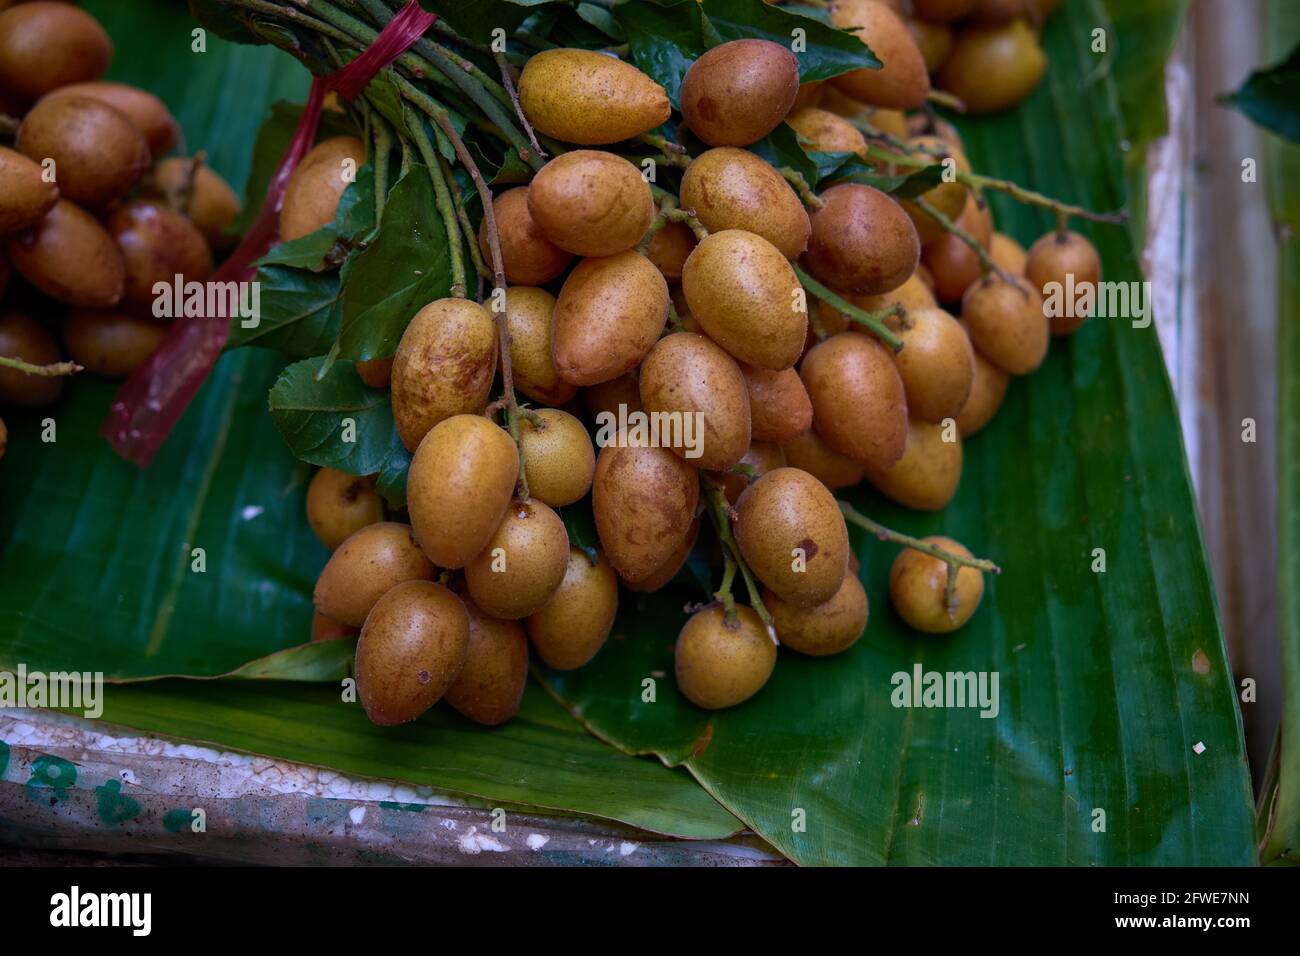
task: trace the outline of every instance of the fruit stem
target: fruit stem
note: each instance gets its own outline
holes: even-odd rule
[[[20,123],[19,119],[7,114],[0,113],[0,135],[9,138],[16,136]]]
[[[684,209],[675,208],[666,211],[666,221],[685,223],[691,230],[698,242],[709,237],[709,230],[696,218],[694,209]]]
[[[458,298],[465,298],[468,290],[461,234],[460,222],[453,204],[450,189],[439,163],[439,157],[424,128],[424,121],[409,104],[403,103],[403,109],[407,130],[414,142],[427,168],[435,193],[435,205],[443,221],[446,230],[451,272],[451,294]]]
[[[755,578],[742,556],[731,525],[731,508],[722,485],[711,477],[701,474],[700,479],[711,520],[727,555],[734,561],[742,576],[753,608],[765,625],[768,635],[774,644],[779,644],[773,620],[762,600]]]
[[[969,246],[978,257],[983,275],[993,273],[1013,285],[1015,280],[998,267],[982,244],[967,231],[922,197],[917,197],[911,201],[935,221],[947,232],[955,236]]]
[[[372,136],[374,144],[373,158],[375,181],[375,225],[377,230],[381,223],[387,199],[390,163],[394,137],[387,124],[377,115],[377,111],[371,111],[372,127]]]
[[[34,365],[26,362],[19,358],[0,355],[0,367],[12,369],[28,375],[33,375],[41,377],[56,377],[72,375],[85,370],[82,366],[74,362],[60,362],[44,365]]]
[[[889,541],[921,552],[945,562],[949,567],[951,575],[955,576],[954,568],[969,567],[996,574],[1001,574],[1001,568],[989,560],[964,556],[891,529],[858,512],[853,506],[843,501],[838,501],[839,507],[847,522],[854,524],[870,532],[883,541]]]
[[[638,253],[645,255],[658,232],[668,223],[668,213],[677,207],[678,198],[666,192],[660,202],[657,213],[636,248]]]
[[[990,189],[1006,193],[1022,203],[1039,206],[1057,213],[1092,221],[1114,224],[1124,224],[1129,217],[1125,211],[1110,213],[1097,213],[1080,206],[1065,203],[1021,186],[1013,181],[994,178],[976,173],[956,170],[956,180],[976,190]],[[889,163],[913,169],[920,169],[932,164],[908,155],[899,155],[877,147],[868,146],[868,155]]]
[[[494,52],[494,56],[501,74],[504,87],[508,93],[517,117],[522,127],[538,157],[543,159],[547,158],[547,154],[540,144],[532,127],[524,113],[512,75],[510,65],[504,53]]]
[[[525,502],[529,497],[526,475],[525,455],[519,428],[520,410],[515,392],[510,351],[510,339],[503,258],[491,191],[481,172],[455,128],[446,110],[404,78],[396,76],[399,90],[418,107],[431,117],[451,144],[460,162],[469,174],[481,201],[484,225],[493,272],[493,290],[490,310],[495,316],[498,329],[499,353],[508,430],[518,449],[519,467],[517,496]]]
[[[932,88],[927,95],[927,102],[945,107],[959,113],[965,113],[967,109],[965,103],[958,97],[948,92]]]
[[[734,626],[738,624],[738,620],[732,588],[737,569],[736,563],[729,552],[724,550],[724,575],[719,589],[714,593],[714,597],[723,604],[727,621]]]
[[[820,197],[818,197],[803,175],[789,166],[780,167],[781,174],[793,187],[803,203],[814,210],[820,210],[824,204]]]
[[[802,285],[816,297],[834,307],[849,319],[868,328],[874,335],[896,352],[903,348],[903,341],[885,325],[884,320],[895,315],[901,315],[901,307],[897,305],[875,313],[869,313],[857,307],[813,278],[798,263],[792,263],[793,268]]]
[[[443,156],[439,154],[438,159],[443,175],[450,187],[453,203],[461,228],[470,251],[471,260],[481,283],[484,278],[491,274],[492,270],[483,259],[476,238],[476,233],[469,218],[464,202],[464,195],[450,165]]]

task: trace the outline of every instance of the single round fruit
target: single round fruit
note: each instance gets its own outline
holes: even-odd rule
[[[53,207],[60,196],[55,183],[44,181],[40,165],[17,151],[0,146],[0,235],[7,235],[37,224]]]
[[[566,279],[554,308],[551,358],[560,379],[574,385],[588,386],[613,379],[635,368],[656,343],[667,321],[670,301],[667,285],[661,273],[647,258],[632,250],[612,256],[586,259],[579,263]]]
[[[695,705],[704,709],[717,710],[732,707],[752,697],[766,684],[774,669],[777,655],[776,647],[758,616],[749,606],[737,605],[735,622],[728,622],[723,607],[715,606],[696,612],[687,622],[679,634],[675,650],[675,672],[678,689]]]
[[[734,504],[751,483],[769,472],[788,465],[780,445],[770,442],[754,441],[737,464],[751,470],[754,474],[750,475],[735,470],[715,473],[712,477],[722,484],[724,493],[729,503]]]
[[[829,600],[839,588],[848,563],[849,545],[845,521],[833,496],[819,480],[798,468],[786,467],[770,471],[748,487],[736,504],[734,522],[736,539],[744,558],[755,574],[765,585],[791,603],[807,607]]]
[[[1023,276],[1026,270],[1027,260],[1026,250],[1013,238],[1001,232],[995,232],[992,236],[987,253],[1000,270],[1009,274]]]
[[[360,528],[337,547],[322,571],[315,586],[314,603],[317,611],[337,622],[359,628],[380,597],[401,582],[419,580],[428,581],[434,576],[434,568],[420,549],[410,526],[396,522],[377,522]]]
[[[888,5],[872,0],[834,0],[829,7],[832,26],[851,29],[868,46],[883,65],[880,69],[856,69],[832,78],[831,83],[845,94],[870,105],[902,110],[918,109],[924,105],[930,90],[930,82],[923,56],[903,20]]]
[[[280,238],[287,242],[306,236],[328,225],[334,220],[342,194],[354,181],[358,170],[365,163],[366,152],[364,143],[355,137],[341,136],[324,140],[312,148],[292,174],[287,184],[280,212],[279,225]]]
[[[1009,382],[1008,374],[988,360],[977,350],[973,350],[974,370],[971,392],[965,405],[956,418],[957,427],[963,439],[968,438],[986,426],[992,419],[1004,401]]]
[[[518,622],[501,620],[491,616],[462,596],[469,622],[468,649],[462,670],[442,697],[448,704],[468,719],[487,726],[497,726],[507,721],[517,713],[527,683],[528,671],[528,644],[523,628]]]
[[[908,310],[905,319],[891,318],[887,323],[903,340],[903,348],[893,356],[904,386],[909,414],[926,422],[938,423],[960,413],[970,394],[974,373],[973,350],[965,330],[949,313],[937,308]]]
[[[645,252],[647,257],[670,282],[680,280],[684,264],[696,244],[696,238],[689,227],[679,222],[669,222],[656,232]]]
[[[699,479],[696,470],[665,448],[629,444],[629,435],[623,432],[604,445],[598,454],[592,492],[592,502],[597,531],[604,552],[621,577],[632,582],[643,581],[667,562],[690,532],[699,498]]]
[[[611,423],[615,424],[633,412],[642,410],[640,403],[638,373],[636,368],[611,380],[582,388],[582,398],[593,423],[599,427]]]
[[[546,666],[559,670],[572,670],[589,662],[605,643],[612,628],[618,607],[618,579],[611,563],[599,551],[594,564],[580,548],[571,547],[563,579],[550,601],[525,621],[525,627],[538,655]]]
[[[890,593],[893,606],[902,619],[914,629],[928,633],[949,633],[963,626],[978,608],[984,589],[982,573],[977,569],[963,566],[958,570],[955,594],[955,607],[950,611],[945,604],[945,592],[949,568],[946,562],[911,548],[904,548],[895,560],[890,571]],[[964,546],[947,537],[931,536],[921,539],[925,543],[968,558],[973,556]]]
[[[595,455],[591,439],[584,425],[572,415],[559,409],[543,408],[533,413],[537,418],[525,417],[520,421],[520,436],[524,457],[526,478],[531,496],[553,507],[562,507],[578,501],[589,492],[594,477]]]
[[[95,99],[119,111],[126,116],[144,137],[152,157],[156,159],[168,153],[179,141],[180,127],[165,105],[153,94],[137,87],[115,82],[96,81],[62,86],[42,98],[41,106],[57,97],[74,96]]]
[[[937,86],[961,99],[969,113],[978,114],[994,112],[1013,106],[1027,97],[1038,84],[1047,66],[1046,56],[1034,32],[1024,20],[1016,19],[1001,25],[964,27],[958,34],[952,50],[937,78]]]
[[[494,199],[493,206],[506,279],[509,285],[536,286],[545,284],[560,276],[573,260],[573,254],[552,243],[533,220],[528,208],[529,187],[517,187],[503,192]],[[491,262],[491,253],[488,241],[486,218],[479,227],[478,239],[480,251],[485,262]]]
[[[187,218],[169,208],[144,201],[132,201],[116,208],[105,220],[105,226],[119,249],[125,268],[124,294],[121,303],[125,310],[158,318],[176,318],[163,305],[172,301],[171,291],[179,274],[183,283],[206,281],[213,271],[212,254],[203,236]],[[154,289],[161,284],[168,291],[161,298]]]
[[[812,236],[804,260],[805,267],[818,279],[837,289],[852,293],[875,294],[887,292],[903,284],[914,272],[920,257],[920,244],[915,227],[905,211],[892,197],[871,187],[854,183],[843,183],[827,190],[821,195],[823,206],[812,214]]]
[[[774,370],[742,365],[741,369],[748,392],[751,422],[751,437],[754,441],[777,442],[789,441],[811,428],[813,414],[811,401],[797,371],[793,368]]]
[[[756,154],[742,149],[721,147],[705,151],[693,160],[681,177],[680,204],[683,209],[693,210],[700,222],[712,233],[738,229],[760,236],[777,248],[786,259],[797,258],[806,249],[811,229],[808,215],[796,193],[777,170]]]
[[[173,157],[160,161],[153,171],[153,184],[176,210],[187,216],[204,237],[213,251],[224,251],[235,245],[238,237],[227,233],[240,211],[240,200],[228,183],[208,165],[189,158]]]
[[[451,297],[429,303],[408,323],[396,350],[391,375],[391,402],[398,435],[406,447],[413,451],[432,427],[455,415],[480,413],[486,405],[498,362],[498,339],[495,321],[482,306],[468,299]]]
[[[1030,247],[1024,267],[1024,274],[1029,284],[1041,293],[1047,304],[1053,335],[1066,335],[1080,327],[1092,313],[1099,290],[1102,268],[1100,257],[1096,249],[1088,239],[1073,231],[1054,231],[1041,237]],[[1092,296],[1080,302],[1080,294]]]
[[[0,356],[19,359],[29,364],[41,366],[60,362],[62,357],[54,340],[47,330],[27,316],[17,312],[9,311],[0,314]],[[58,375],[49,377],[30,375],[16,369],[0,367],[0,404],[12,404],[28,406],[46,405],[56,400],[62,392],[64,379]]]
[[[456,415],[435,425],[418,445],[409,467],[407,486],[408,509],[416,537],[428,558],[441,568],[462,568],[483,550],[500,524],[510,502],[519,471],[518,449],[507,432],[482,415]]]
[[[471,597],[487,612],[502,619],[515,620],[531,615],[547,603],[563,579],[569,551],[569,540],[564,523],[554,511],[540,500],[515,500],[510,503],[501,522],[483,550],[465,566],[465,578]]]
[[[840,587],[828,601],[812,607],[805,607],[789,603],[769,589],[764,589],[763,602],[772,616],[781,645],[803,654],[820,657],[837,654],[851,647],[864,632],[868,618],[868,600],[862,585],[854,572],[850,571],[845,575]]]
[[[65,95],[42,99],[24,118],[15,141],[15,148],[38,164],[52,159],[60,196],[88,207],[101,207],[125,195],[140,179],[150,163],[150,153],[144,136],[125,114],[99,100],[85,96]]]
[[[358,696],[370,720],[377,725],[390,726],[412,721],[432,707],[456,680],[466,663],[469,646],[469,616],[461,599],[442,585],[429,581],[411,581],[395,586],[380,598],[366,619],[356,649],[354,665]]]
[[[832,491],[857,485],[864,478],[865,466],[862,462],[838,452],[827,444],[814,428],[810,428],[803,433],[785,442],[781,446],[789,466],[803,470],[814,476]]]
[[[63,326],[61,336],[72,360],[94,374],[110,378],[122,378],[148,359],[167,335],[167,326],[118,311],[75,310],[70,312]]]
[[[633,249],[641,240],[654,218],[656,210],[649,185],[642,177],[640,170],[627,160],[608,152],[589,150],[576,150],[554,157],[538,172],[528,188],[527,207],[532,220],[550,242],[564,250],[582,256],[611,256]]]
[[[383,521],[384,513],[383,505],[372,478],[356,476],[331,468],[321,468],[313,477],[308,487],[306,505],[308,521],[313,531],[324,546],[332,552],[355,533],[365,527]]]
[[[112,308],[122,299],[125,286],[125,267],[122,256],[112,237],[95,218],[71,202],[61,200],[34,226],[7,238],[5,251],[12,265],[28,282],[47,295],[67,305],[91,308]]]
[[[554,406],[562,405],[574,397],[578,387],[560,379],[553,357],[552,343],[556,298],[545,289],[526,286],[513,286],[506,291],[507,322],[509,331],[511,364],[516,389],[535,401]]]
[[[750,365],[777,370],[791,367],[801,355],[807,332],[807,314],[802,309],[799,282],[787,259],[770,242],[753,233],[732,229],[712,234],[697,245],[683,268],[682,287],[692,315],[708,336],[738,360]]]
[[[847,119],[829,110],[816,107],[806,107],[790,114],[786,121],[806,143],[805,147],[808,151],[825,152],[863,153],[867,145],[863,134]]]
[[[651,350],[640,367],[639,386],[643,409],[653,415],[663,413],[682,424],[669,437],[668,448],[693,466],[706,470],[726,470],[739,461],[749,447],[751,434],[749,399],[744,377],[739,366],[728,353],[705,336],[694,333],[680,332],[663,337]],[[702,423],[702,431],[696,431],[696,422]]]
[[[1016,279],[1014,285],[991,273],[970,287],[963,298],[961,318],[969,333],[972,344],[996,365],[1012,375],[1026,375],[1038,368],[1046,356],[1050,338],[1050,323],[1045,315],[1041,297],[1025,280]]]
[[[0,87],[22,101],[33,102],[51,90],[74,83],[98,80],[107,69],[113,57],[113,45],[104,29],[91,15],[70,4],[50,2],[22,3],[0,13]]]
[[[871,312],[881,311],[896,306],[902,306],[907,312],[935,308],[937,304],[933,293],[924,280],[921,265],[917,269],[901,286],[888,292],[872,296],[855,295],[850,298],[851,303],[864,311]],[[862,331],[861,326],[853,326]]]
[[[737,39],[713,47],[692,64],[681,82],[680,109],[689,127],[701,140],[712,146],[746,146],[761,139],[777,127],[790,111],[799,90],[799,69],[797,59],[786,46],[762,39]]]
[[[355,370],[362,381],[370,388],[389,388],[391,381],[392,368],[394,363],[394,357],[359,360],[354,363]]]
[[[938,511],[945,508],[955,494],[960,481],[963,459],[961,438],[956,428],[914,420],[909,423],[907,446],[902,458],[887,469],[866,468],[866,476],[876,488],[893,501],[915,510]]]
[[[906,26],[922,56],[927,73],[933,73],[941,68],[950,54],[954,43],[954,30],[946,24],[935,23],[913,16],[904,17]]]
[[[873,337],[853,332],[844,332],[830,337],[809,350],[801,366],[801,376],[812,402],[815,429],[836,451],[878,468],[887,468],[903,456],[907,433],[907,403],[902,378],[888,350]]]
[[[519,80],[518,91],[520,105],[527,119],[538,132],[562,141],[582,145],[610,144],[633,138],[666,122],[671,117],[671,107],[665,89],[639,69],[614,57],[582,49],[555,48],[534,54],[528,61]]]

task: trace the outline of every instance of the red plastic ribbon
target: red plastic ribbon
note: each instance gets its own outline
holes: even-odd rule
[[[118,392],[100,431],[118,454],[142,467],[147,467],[219,359],[228,335],[230,316],[220,309],[217,314],[177,319],[151,357],[133,371]],[[288,181],[315,141],[325,96],[332,91],[353,100],[377,74],[410,48],[434,23],[436,16],[421,9],[417,0],[409,0],[377,36],[371,45],[343,69],[326,77],[314,77],[307,103],[292,140],[271,181],[255,222],[234,252],[210,278],[209,283],[246,282],[256,273],[252,265],[277,244],[279,215]]]

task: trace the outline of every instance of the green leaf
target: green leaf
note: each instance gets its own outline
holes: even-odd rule
[[[343,271],[344,300],[339,341],[341,357],[360,360],[392,356],[408,323],[423,306],[450,293],[451,274],[447,234],[435,206],[434,191],[427,167],[415,162],[408,173],[391,190],[378,234],[361,253],[349,259]]]
[[[263,42],[257,35],[248,29],[240,18],[228,7],[222,5],[216,0],[188,0],[188,6],[191,14],[197,23],[224,40],[245,44],[259,44]]]
[[[742,825],[685,775],[651,760],[628,758],[592,738],[537,686],[527,688],[518,717],[491,731],[475,725],[442,706],[406,726],[382,728],[369,723],[358,703],[343,703],[337,686],[260,681],[162,682],[116,687],[105,695],[102,721],[176,739],[189,740],[369,777],[397,780],[471,798],[615,820],[658,833],[692,839],[723,839],[739,831]],[[351,641],[333,641],[343,651]]]
[[[590,498],[586,497],[576,503],[557,509],[565,525],[571,546],[576,547],[583,551],[594,565],[598,562],[599,538],[596,529]]]
[[[401,444],[397,438],[388,389],[372,389],[362,382],[351,362],[336,361],[326,367],[324,357],[316,357],[295,363],[284,369],[270,392],[269,401],[270,412],[286,443],[297,458],[318,466],[334,468],[355,475],[369,475],[382,472],[389,467],[395,451]]]
[[[997,419],[964,447],[963,483],[954,501],[941,515],[909,512],[862,488],[844,495],[861,510],[908,534],[949,534],[1006,569],[987,581],[983,604],[969,625],[945,638],[910,632],[889,608],[888,574],[898,548],[852,534],[872,612],[866,633],[852,650],[830,659],[809,659],[782,649],[772,680],[754,699],[728,711],[697,710],[672,690],[672,637],[685,620],[681,605],[699,594],[680,590],[626,600],[607,648],[584,670],[542,674],[549,687],[598,735],[630,753],[654,753],[671,765],[684,765],[729,809],[791,858],[806,864],[1248,864],[1253,861],[1252,802],[1236,700],[1165,368],[1154,328],[1099,317],[1053,347],[1046,364],[1030,378],[1014,380]],[[1102,211],[1124,205],[1123,130],[1111,79],[1099,74],[1084,38],[1110,24],[1097,2],[1065,3],[1043,33],[1050,67],[1042,87],[1017,111],[962,125],[974,167]],[[911,675],[917,666],[928,672],[999,675],[997,715],[983,719],[975,709],[894,707],[895,675]],[[1108,281],[1140,281],[1136,253],[1126,229],[1083,224],[1103,255]],[[1026,244],[1052,227],[1052,216],[993,194],[997,226]],[[662,674],[655,704],[642,703],[638,688],[651,675]],[[1091,570],[1097,547],[1106,550],[1106,573]]]
[[[1270,68],[1254,72],[1236,92],[1222,96],[1221,101],[1237,108],[1257,124],[1293,142],[1300,142],[1300,45],[1296,45],[1284,61]]]
[[[227,349],[250,345],[272,348],[291,357],[311,357],[327,352],[338,338],[341,317],[340,280],[337,272],[316,272],[276,265],[265,265],[258,270],[256,280],[260,285],[260,313],[255,327],[245,327],[243,318],[232,319]]]
[[[543,7],[553,4],[557,0],[477,0],[473,3],[466,3],[462,0],[420,0],[422,8],[437,14],[463,36],[478,43],[487,43],[493,40],[493,30],[504,29],[507,35],[512,34],[526,18]]]

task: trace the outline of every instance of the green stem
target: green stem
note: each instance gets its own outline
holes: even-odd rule
[[[813,278],[798,263],[792,263],[794,270],[802,285],[816,297],[829,304],[851,320],[864,326],[896,353],[903,348],[903,341],[885,325],[885,321],[888,317],[901,314],[901,307],[896,306],[874,313],[868,313],[854,305]]]
[[[685,223],[691,230],[699,242],[709,237],[709,231],[696,217],[693,209],[684,210],[677,208],[666,210],[665,217],[667,221]]]
[[[407,130],[415,144],[427,168],[435,193],[435,205],[443,221],[446,232],[452,278],[451,293],[458,298],[464,298],[468,290],[460,226],[449,187],[443,175],[438,155],[424,128],[424,120],[408,105],[404,104]]]
[[[41,377],[58,377],[71,375],[84,371],[83,367],[74,362],[61,362],[43,365],[36,365],[28,363],[19,358],[0,355],[0,367],[12,369],[25,374]]]
[[[510,65],[503,53],[498,52],[493,54],[499,69],[504,87],[509,95],[510,101],[523,129],[539,158],[546,158],[547,154],[540,144],[532,127],[524,113],[510,70]]]
[[[821,209],[825,203],[818,197],[803,175],[791,167],[785,166],[779,170],[784,178],[790,183],[804,204],[815,211]]]
[[[463,194],[450,166],[443,156],[438,156],[443,174],[451,189],[454,207],[471,254],[471,260],[481,280],[492,274],[491,270],[482,257],[476,234],[469,219],[468,212],[464,204]]]
[[[737,570],[737,564],[729,552],[724,551],[724,575],[718,591],[714,592],[714,597],[723,604],[727,620],[734,624],[738,620],[732,588]]]
[[[372,131],[374,143],[375,205],[376,209],[375,222],[377,228],[381,223],[387,199],[391,154],[394,138],[387,124],[372,109]]]
[[[911,201],[920,209],[936,222],[947,232],[955,236],[972,249],[980,262],[982,275],[993,273],[1008,283],[1015,284],[1015,280],[1004,272],[993,260],[983,245],[967,231],[939,210],[925,198],[918,197]]]
[[[755,577],[742,556],[732,528],[730,518],[731,508],[722,485],[711,477],[701,474],[700,478],[707,508],[712,522],[726,552],[735,563],[743,577],[752,607],[763,623],[774,644],[779,644],[773,619],[763,602]]]
[[[985,572],[1000,574],[1002,569],[990,560],[964,556],[891,529],[858,512],[854,507],[846,502],[838,501],[839,507],[847,522],[858,526],[871,533],[883,541],[889,541],[919,551],[944,562],[950,567],[969,567]]]

